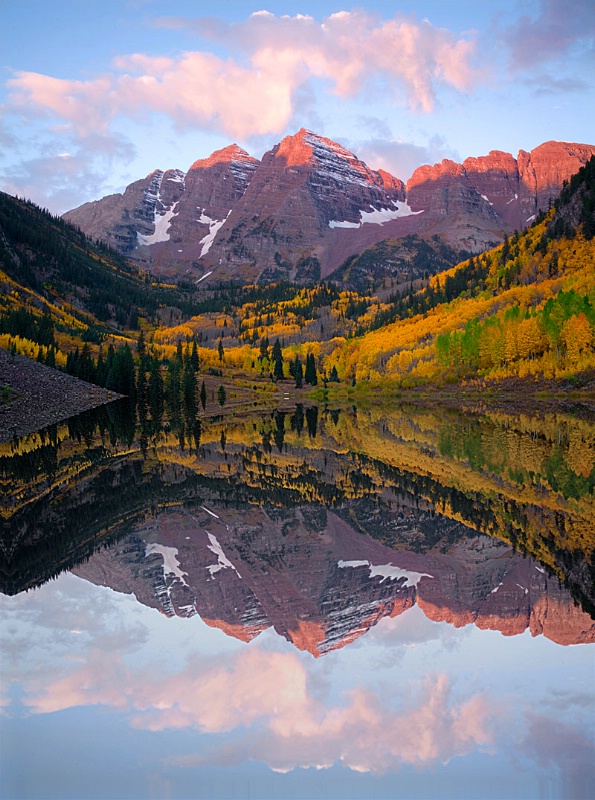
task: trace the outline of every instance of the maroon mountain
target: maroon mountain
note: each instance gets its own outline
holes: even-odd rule
[[[130,185],[122,195],[111,195],[68,212],[64,216],[89,235],[107,241],[123,253],[143,262],[156,273],[179,275],[189,272],[195,280],[218,279],[264,280],[278,278],[306,281],[327,277],[348,258],[385,239],[417,234],[426,238],[437,234],[457,248],[479,252],[501,241],[504,235],[523,228],[557,195],[563,185],[595,152],[595,146],[550,141],[529,152],[520,151],[518,157],[499,151],[458,164],[449,160],[417,169],[406,184],[382,170],[375,171],[337,143],[303,129],[284,139],[257,162],[235,144],[193,164],[186,175],[178,170],[158,171]]]
[[[350,644],[387,616],[398,616],[417,603],[428,618],[461,627],[470,624],[515,636],[527,630],[564,645],[591,642],[595,639],[595,626],[589,615],[575,606],[569,594],[534,561],[513,552],[506,544],[482,535],[471,535],[462,524],[438,517],[432,523],[446,535],[442,542],[425,554],[392,549],[353,527],[335,513],[309,506],[269,514],[261,507],[210,510],[205,507],[193,512],[174,509],[150,519],[109,549],[97,551],[87,562],[74,568],[75,575],[124,593],[133,593],[138,601],[171,616],[189,617],[198,614],[208,624],[246,642],[270,627],[297,647],[317,657]],[[417,530],[419,512],[412,512],[405,520],[399,519],[401,529]],[[445,544],[449,538],[462,531],[456,543]]]

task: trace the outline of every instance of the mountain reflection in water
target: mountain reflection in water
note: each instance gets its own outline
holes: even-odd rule
[[[261,744],[244,742],[231,759],[229,743],[215,756],[175,757],[187,769],[257,759],[282,772],[298,767],[343,765],[346,769],[378,775],[406,765],[450,765],[455,756],[502,752],[496,713],[475,674],[469,695],[450,698],[452,680],[440,662],[424,664],[415,709],[381,709],[380,696],[361,686],[345,686],[352,700],[331,710],[318,707],[307,682],[317,673],[307,653],[332,665],[356,663],[361,647],[373,649],[394,625],[424,648],[429,625],[442,632],[428,637],[451,641],[444,631],[460,628],[468,632],[448,648],[463,649],[473,641],[497,651],[489,630],[520,638],[518,648],[527,653],[524,632],[557,645],[584,645],[594,641],[595,425],[559,410],[537,417],[490,412],[462,416],[449,410],[405,407],[331,409],[313,406],[197,421],[190,430],[141,429],[124,405],[114,404],[0,447],[0,474],[3,487],[0,580],[8,609],[18,610],[44,592],[56,600],[50,580],[69,569],[92,593],[111,588],[129,603],[160,611],[165,623],[193,624],[189,618],[200,616],[202,640],[209,641],[208,628],[225,632],[232,656],[224,669],[197,665],[194,677],[178,671],[176,678],[197,701],[184,700],[169,678],[136,686],[118,655],[100,657],[104,678],[88,665],[79,672],[49,666],[47,683],[32,685],[13,663],[8,670],[33,715],[101,703],[141,715],[133,725],[150,731],[191,727],[211,734],[268,720]],[[587,716],[592,697],[567,732],[578,744],[574,767],[544,753],[550,743],[534,743],[523,756],[556,775],[551,797],[582,796],[591,778]],[[370,751],[383,726],[391,737],[405,726],[418,732],[408,744]],[[318,796],[343,796],[321,780],[313,790],[283,788],[281,796]],[[427,788],[428,796],[481,797],[461,778],[459,793]],[[520,782],[520,795],[502,787],[501,797],[534,796],[537,777]],[[239,686],[253,698],[250,712],[244,698],[232,713],[223,696],[236,696]],[[524,737],[539,721],[535,710],[517,722]],[[207,790],[180,790],[171,797],[209,797]],[[577,685],[584,679],[585,657],[578,654]],[[252,797],[269,796],[262,779]],[[380,797],[402,796],[376,784]],[[378,667],[375,660],[365,668],[365,683]],[[350,730],[367,741],[347,745]],[[206,687],[219,691],[219,708]],[[319,754],[322,738],[334,744]],[[362,786],[361,797],[376,795]]]

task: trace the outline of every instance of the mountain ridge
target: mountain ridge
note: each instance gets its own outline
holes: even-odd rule
[[[122,195],[111,195],[68,211],[63,216],[90,235],[108,243],[158,274],[192,277],[195,281],[210,280],[268,281],[282,279],[305,283],[327,278],[349,258],[386,239],[418,235],[427,239],[437,235],[451,247],[478,253],[501,242],[505,236],[523,228],[558,195],[562,187],[595,152],[595,146],[551,140],[516,156],[494,149],[486,156],[466,158],[460,165],[450,160],[417,168],[406,183],[384,170],[373,170],[345,147],[305,128],[285,138],[257,160],[234,144],[194,162],[187,172],[160,169],[129,185]]]

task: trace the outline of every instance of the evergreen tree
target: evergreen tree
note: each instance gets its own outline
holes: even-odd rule
[[[260,341],[260,350],[259,359],[261,362],[264,358],[268,358],[269,338],[263,337]]]
[[[222,338],[220,338],[218,346],[218,350],[219,360],[221,362],[223,362],[224,358],[224,349],[223,345]]]
[[[164,405],[164,393],[163,380],[161,374],[159,362],[157,358],[153,357],[151,364],[149,382],[149,406],[152,420],[158,424],[160,424],[163,415]]]
[[[318,414],[318,408],[316,405],[306,409],[306,420],[308,431],[310,438],[315,438],[317,434]]]
[[[284,379],[283,361],[282,357],[278,357],[280,358],[275,359],[273,376],[275,381]]]
[[[293,364],[293,375],[295,382],[296,388],[302,388],[303,384],[303,367],[298,355],[296,354]]]
[[[207,395],[206,388],[204,380],[202,382],[200,393],[200,401],[204,412],[205,408],[206,410],[206,405]]]
[[[56,367],[55,354],[55,348],[53,344],[48,347],[46,354],[45,364],[50,367],[54,368]]]
[[[318,382],[316,367],[314,356],[312,353],[309,353],[306,358],[305,377],[305,382],[313,386],[316,386]]]
[[[104,387],[105,385],[106,373],[106,369],[103,355],[103,351],[100,346],[96,367],[96,381],[97,385]]]
[[[197,372],[199,368],[199,359],[196,341],[193,341],[190,361],[191,365],[195,372]]]
[[[224,386],[220,385],[218,388],[217,393],[218,397],[218,401],[221,406],[224,406],[226,401],[226,391]]]
[[[146,418],[147,410],[147,394],[148,396],[146,375],[143,367],[139,368],[137,383],[137,405],[140,418],[142,419]]]
[[[181,403],[182,373],[181,362],[176,358],[169,363],[165,390],[166,400],[171,416],[173,425],[177,427],[181,420]]]
[[[283,359],[281,345],[279,339],[277,338],[273,346],[272,351],[271,358],[274,362],[278,359]]]
[[[133,356],[128,344],[126,344],[115,353],[113,360],[112,367],[114,379],[114,390],[125,395],[132,400],[136,400],[135,372]]]
[[[195,417],[198,409],[197,406],[197,383],[195,371],[191,367],[184,371],[183,384],[184,410],[188,419],[191,419]]]
[[[274,362],[274,370],[273,374],[274,380],[281,380],[284,378],[283,363],[283,359],[281,347],[279,340],[280,339],[276,339],[275,343],[272,350],[272,358]]]

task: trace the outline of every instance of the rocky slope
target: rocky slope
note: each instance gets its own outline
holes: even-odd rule
[[[530,629],[533,635],[541,634],[563,645],[594,640],[595,627],[588,615],[576,608],[567,594],[532,559],[524,559],[501,542],[469,533],[461,524],[454,523],[464,535],[446,549],[443,542],[425,553],[390,548],[362,533],[335,514],[318,507],[303,507],[293,510],[250,508],[239,511],[228,508],[214,510],[205,506],[193,512],[173,511],[153,518],[109,550],[97,551],[86,564],[74,568],[76,575],[125,593],[134,593],[139,601],[173,617],[199,614],[206,623],[247,642],[268,627],[316,657],[353,642],[385,616],[397,616],[417,603],[431,620],[448,622],[458,627],[469,624],[511,635]],[[392,520],[403,528],[403,537],[419,535],[424,523],[413,510],[406,519]],[[432,518],[433,532],[442,524],[452,527],[451,521]],[[361,522],[357,504],[348,512]]]
[[[458,164],[449,160],[417,169],[406,184],[382,170],[374,171],[341,145],[304,129],[284,139],[258,161],[234,144],[194,163],[186,174],[178,170],[158,171],[130,185],[122,195],[113,195],[72,210],[64,216],[94,238],[102,239],[159,273],[191,276],[195,281],[219,279],[264,280],[282,278],[305,282],[327,277],[348,258],[383,240],[417,234],[427,238],[438,234],[449,244],[465,250],[480,251],[501,241],[504,235],[523,228],[557,195],[563,185],[595,152],[595,146],[549,141],[529,152],[520,151],[518,157],[499,151]]]
[[[86,204],[64,215],[67,220],[77,225],[88,235],[105,241],[124,254],[144,263],[157,273],[180,274],[207,252],[218,230],[248,186],[259,162],[236,145],[230,145],[207,158],[196,161],[185,174],[181,170],[155,171],[145,178],[130,185],[122,195],[117,194]]]
[[[0,387],[8,387],[7,400],[0,403],[0,444],[68,418],[74,415],[118,399],[121,395],[86,382],[22,356],[11,354],[0,347]]]

